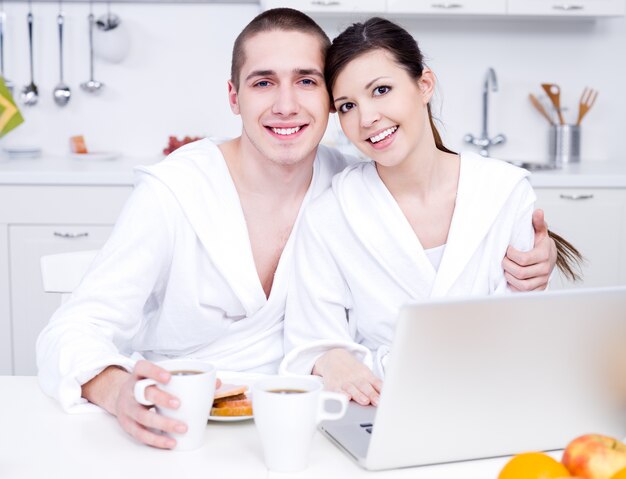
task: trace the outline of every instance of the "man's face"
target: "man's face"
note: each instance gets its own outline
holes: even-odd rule
[[[245,62],[241,68],[238,92],[229,81],[229,99],[233,113],[241,115],[243,126],[242,141],[248,143],[266,159],[282,165],[294,165],[304,160],[313,158],[327,126],[329,113],[329,99],[324,83],[323,74],[324,62],[319,39],[311,34],[292,31],[278,31],[261,32],[248,39],[245,44]]]

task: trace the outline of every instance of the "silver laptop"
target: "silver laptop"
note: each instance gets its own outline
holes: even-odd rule
[[[626,291],[625,287],[534,293],[410,304],[401,309],[388,363],[379,408],[363,407],[351,402],[347,415],[342,420],[321,423],[320,429],[365,469],[378,470],[510,455],[525,451],[563,449],[574,437],[592,432],[623,438],[626,432]]]

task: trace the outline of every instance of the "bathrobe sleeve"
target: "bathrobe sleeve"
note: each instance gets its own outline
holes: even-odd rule
[[[523,179],[514,189],[509,199],[501,211],[494,227],[500,227],[509,220],[514,220],[510,228],[502,228],[503,231],[511,230],[509,245],[521,251],[528,251],[532,249],[534,245],[534,230],[532,224],[532,215],[535,207],[536,195],[527,179]],[[501,266],[494,262],[494,274],[498,277],[497,284],[494,290],[495,294],[503,293],[511,291]]]
[[[280,366],[280,374],[310,374],[317,359],[330,349],[345,348],[371,369],[373,366],[372,351],[356,342],[356,326],[348,321],[348,316],[352,303],[350,292],[342,273],[319,232],[323,228],[335,228],[329,223],[328,216],[329,211],[338,211],[336,207],[325,207],[330,196],[328,191],[319,201],[311,205],[304,213],[296,240],[294,254],[294,276],[291,282],[287,299],[285,318],[285,357]]]
[[[147,178],[138,184],[124,208],[111,236],[94,261],[83,280],[67,302],[59,308],[38,338],[36,346],[39,382],[45,393],[57,399],[65,411],[72,412],[97,408],[81,397],[81,386],[110,365],[117,365],[131,371],[136,361],[130,357],[130,342],[140,327],[150,296],[163,289],[172,249],[173,235],[167,210],[162,203],[163,195],[156,194],[155,189],[161,187]]]

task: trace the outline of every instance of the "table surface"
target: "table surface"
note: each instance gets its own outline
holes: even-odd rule
[[[103,412],[76,414],[65,414],[56,403],[42,393],[35,377],[15,376],[0,376],[0,478],[15,479],[131,478],[170,479],[244,478],[249,479],[261,478],[328,479],[338,478],[423,479],[495,479],[508,458],[471,461],[451,464],[377,472],[364,471],[319,433],[315,435],[309,468],[299,473],[281,474],[268,471],[263,462],[260,441],[253,421],[208,424],[204,447],[194,451],[179,452],[154,449],[138,443],[121,429],[114,417]]]

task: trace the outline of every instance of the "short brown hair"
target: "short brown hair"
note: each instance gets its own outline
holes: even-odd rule
[[[242,31],[238,36],[235,41],[232,54],[231,67],[231,81],[237,91],[239,88],[239,78],[242,67],[246,60],[244,48],[246,41],[258,33],[270,31],[293,31],[311,34],[319,39],[323,55],[325,56],[326,51],[330,45],[330,40],[326,34],[318,24],[311,18],[305,14],[297,10],[289,8],[275,8],[263,12],[254,18]]]

